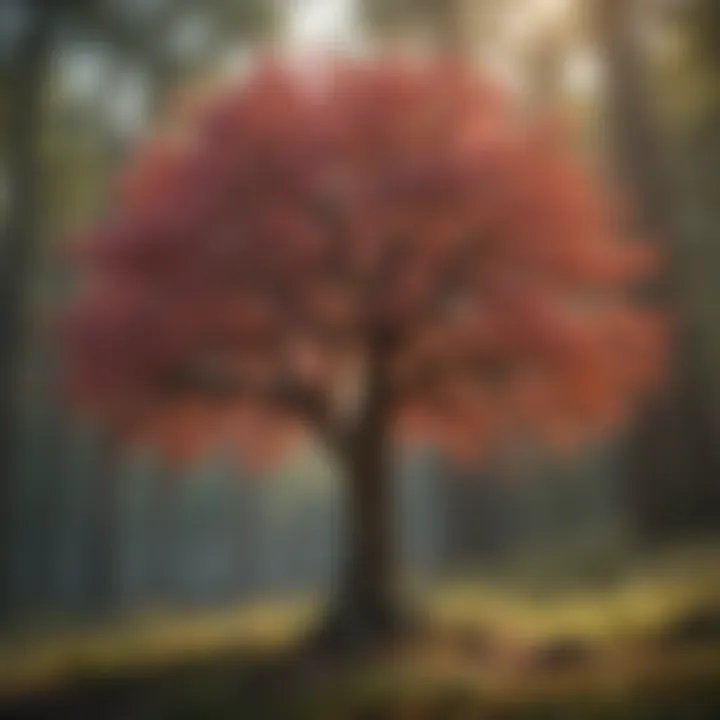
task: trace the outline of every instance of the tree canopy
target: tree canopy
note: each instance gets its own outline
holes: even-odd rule
[[[621,229],[624,219],[573,157],[560,129],[527,121],[497,87],[454,63],[334,61],[320,74],[267,62],[242,81],[219,90],[183,113],[141,149],[123,176],[110,214],[83,236],[76,253],[80,286],[65,319],[69,393],[76,403],[106,420],[127,440],[151,443],[184,461],[219,444],[234,447],[242,459],[274,459],[297,432],[314,431],[331,441],[372,421],[384,434],[438,443],[456,456],[471,459],[520,438],[563,446],[603,434],[625,422],[639,399],[656,386],[662,366],[664,324],[656,311],[638,299],[637,287],[654,272],[655,259],[646,244]],[[364,402],[370,383],[382,387],[380,411],[368,416]]]

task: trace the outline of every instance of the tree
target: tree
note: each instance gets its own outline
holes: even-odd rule
[[[85,235],[77,254],[81,284],[65,322],[69,395],[78,406],[103,418],[125,442],[151,443],[182,463],[213,447],[233,446],[241,462],[271,463],[308,433],[320,434],[343,462],[352,526],[349,556],[333,627],[357,631],[363,639],[386,639],[403,617],[396,580],[389,462],[396,442],[436,442],[456,458],[471,462],[518,439],[561,447],[608,432],[626,421],[633,403],[658,380],[663,333],[656,312],[633,300],[632,288],[655,264],[644,245],[615,235],[612,210],[573,161],[560,136],[547,128],[525,126],[500,91],[456,64],[334,63],[322,78],[269,63],[187,114],[140,152],[126,174],[110,217]]]
[[[167,44],[178,24],[188,16],[202,14],[211,16],[217,26],[212,47],[230,39],[245,38],[267,28],[276,18],[272,4],[257,0],[200,2],[196,0],[164,1],[147,5],[106,0],[10,0],[3,7],[9,19],[20,20],[8,24],[6,56],[0,58],[0,93],[10,141],[6,151],[9,195],[7,217],[3,223],[0,256],[0,460],[0,529],[2,554],[10,544],[9,530],[13,519],[13,490],[11,486],[18,438],[18,365],[28,338],[29,298],[41,243],[46,181],[43,165],[42,133],[52,112],[47,99],[52,58],[65,41],[79,37],[98,39],[124,62],[128,61],[149,75],[158,96],[162,96],[180,72],[180,62]],[[7,614],[8,574],[6,558],[0,555],[0,619]]]
[[[660,402],[651,408],[630,441],[630,456],[641,516],[646,518],[649,532],[662,534],[687,524],[698,528],[712,524],[718,497],[714,480],[720,471],[716,426],[711,401],[712,379],[702,361],[707,355],[707,338],[697,331],[703,315],[693,292],[699,281],[697,270],[698,259],[692,257],[693,247],[686,242],[676,167],[669,162],[669,155],[649,88],[649,72],[638,35],[639,4],[625,0],[598,0],[595,5],[596,33],[607,71],[607,109],[618,174],[624,184],[631,188],[637,201],[636,222],[658,239],[671,261],[664,292],[671,297],[680,317],[678,350],[674,359],[670,386]]]
[[[462,53],[468,50],[468,20],[474,20],[469,11],[471,6],[466,0],[364,0],[361,4],[362,15],[372,30],[381,36],[390,37],[401,35],[409,30],[421,33],[425,40],[429,41],[432,47],[437,50]],[[478,29],[471,24],[472,30]]]
[[[29,5],[26,27],[17,42],[16,59],[8,73],[7,92],[8,106],[8,133],[13,142],[8,154],[9,203],[3,234],[0,286],[0,524],[4,549],[8,546],[6,535],[10,519],[8,484],[12,468],[12,453],[14,449],[15,397],[15,365],[25,317],[26,279],[29,275],[37,238],[36,226],[39,213],[39,198],[38,167],[40,160],[38,138],[42,115],[42,93],[54,25],[55,13],[50,3],[38,2]],[[0,584],[0,618],[6,614],[6,558],[2,556]]]

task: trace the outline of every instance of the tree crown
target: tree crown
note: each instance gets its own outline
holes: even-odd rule
[[[381,388],[382,412],[371,421],[387,423],[387,431],[424,438],[468,458],[520,435],[548,443],[570,443],[619,425],[657,378],[662,346],[658,316],[634,299],[633,286],[652,267],[647,245],[619,234],[611,206],[575,161],[560,134],[523,120],[498,89],[457,65],[336,62],[320,77],[277,65],[262,66],[239,84],[220,91],[142,147],[122,178],[111,214],[88,233],[78,256],[80,287],[67,314],[68,379],[71,398],[100,415],[122,434],[149,441],[183,460],[216,444],[233,445],[242,456],[275,457],[294,430],[311,429],[331,438],[365,423],[368,388]]]

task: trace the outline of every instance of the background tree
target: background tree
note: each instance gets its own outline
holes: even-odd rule
[[[436,0],[392,0],[385,2],[378,0],[365,0],[362,4],[364,17],[372,29],[382,37],[392,37],[409,33],[417,33],[434,48],[454,52],[464,52],[468,45],[468,36],[466,23],[469,5],[465,0],[448,0],[444,2]]]
[[[275,22],[275,3],[248,0],[242,2],[182,0],[164,0],[149,4],[111,0],[10,0],[2,6],[0,46],[0,99],[3,111],[3,126],[10,141],[3,144],[2,151],[7,197],[4,209],[0,255],[0,513],[3,555],[0,561],[0,605],[6,604],[8,561],[4,554],[11,544],[7,536],[13,523],[13,481],[17,447],[21,445],[18,416],[23,393],[18,391],[22,384],[18,367],[33,334],[32,305],[41,247],[51,201],[47,137],[55,128],[58,116],[53,74],[54,64],[76,41],[92,41],[96,49],[95,62],[108,58],[122,71],[133,68],[138,76],[148,79],[152,95],[161,100],[180,77],[188,73],[191,58],[193,67],[203,66],[202,58],[188,56],[175,40],[192,21],[205,22],[210,29],[204,51],[206,64],[214,60],[209,49],[224,50],[230,43],[257,35]],[[105,161],[114,166],[122,148],[118,134],[104,123],[108,151]],[[77,166],[73,164],[72,177],[79,175]],[[0,617],[8,608],[0,607]]]
[[[14,143],[8,148],[8,202],[6,215],[4,219],[0,287],[0,506],[2,510],[0,525],[4,534],[10,525],[8,488],[14,443],[15,403],[14,373],[17,354],[25,318],[25,284],[35,247],[39,191],[38,184],[39,146],[37,141],[42,115],[42,94],[52,39],[55,12],[50,3],[29,3],[19,23],[19,36],[13,49],[14,61],[7,70],[6,101],[8,110],[7,130]],[[6,597],[6,567],[3,561],[0,580],[0,603],[4,604]],[[3,537],[3,549],[8,547],[7,537]],[[5,607],[0,607],[0,615],[4,615]]]
[[[708,357],[708,332],[702,332],[703,314],[701,288],[705,285],[698,267],[707,261],[707,255],[698,253],[690,239],[686,218],[687,199],[682,189],[680,169],[673,154],[661,116],[656,110],[651,71],[640,34],[650,21],[639,3],[616,0],[598,0],[595,7],[596,31],[607,72],[607,117],[614,148],[615,167],[622,184],[632,190],[637,210],[636,221],[661,242],[672,259],[665,290],[671,296],[680,316],[680,334],[671,390],[648,415],[631,443],[630,451],[634,486],[637,490],[638,516],[644,519],[651,534],[670,534],[689,525],[701,528],[710,525],[718,503],[713,480],[720,471],[716,425],[712,403],[712,376],[705,361]]]
[[[350,555],[337,604],[337,630],[357,632],[363,640],[388,637],[402,618],[394,557],[394,529],[388,472],[396,441],[439,443],[454,457],[469,461],[518,441],[564,447],[605,433],[625,423],[634,403],[657,382],[662,334],[655,312],[633,301],[629,290],[652,266],[646,246],[617,237],[613,212],[574,163],[561,138],[547,128],[525,127],[498,91],[456,65],[337,65],[312,86],[306,77],[268,65],[183,118],[143,149],[129,171],[107,221],[89,233],[80,250],[81,287],[68,319],[68,377],[72,398],[87,410],[104,418],[126,442],[151,443],[182,462],[213,447],[232,447],[242,462],[269,463],[308,433],[318,433],[334,450],[345,469],[351,526]]]

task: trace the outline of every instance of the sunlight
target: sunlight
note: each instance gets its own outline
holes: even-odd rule
[[[312,50],[322,46],[348,47],[356,43],[358,32],[357,10],[355,0],[289,0],[286,32],[288,44],[296,49]]]
[[[590,48],[585,47],[577,50],[566,59],[563,75],[564,85],[571,94],[581,99],[594,97],[600,90],[603,82],[603,68],[597,56]]]
[[[535,37],[562,22],[567,18],[572,8],[572,0],[526,0],[514,4],[505,17],[503,24],[504,35],[509,43],[515,47],[519,48],[531,41]]]
[[[567,16],[571,9],[572,4],[572,0],[532,0],[526,4],[527,6],[527,14],[531,16],[531,19],[540,24],[550,25],[561,21]]]

